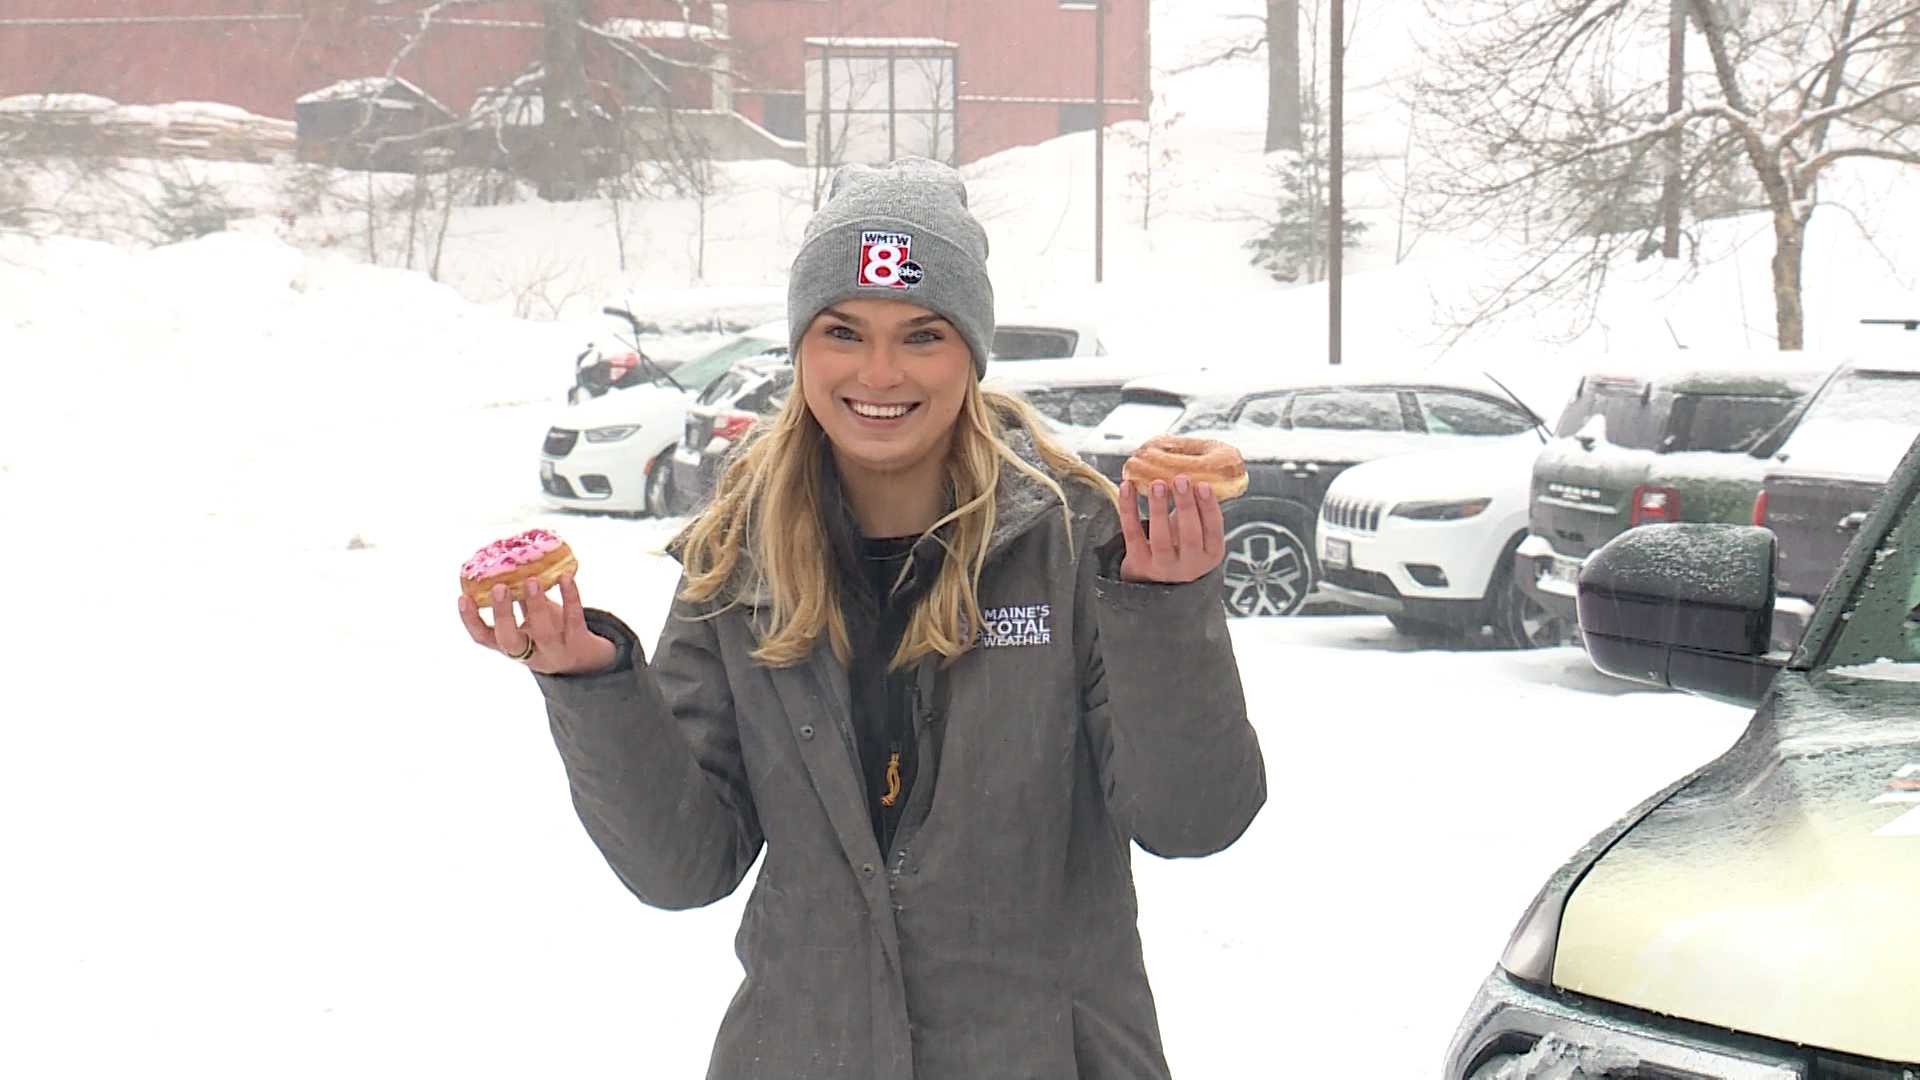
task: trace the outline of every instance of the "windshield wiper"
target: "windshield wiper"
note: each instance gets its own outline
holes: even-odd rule
[[[1483,371],[1482,374],[1505,394],[1524,413],[1532,420],[1535,432],[1540,441],[1544,445],[1549,442],[1544,420],[1540,417],[1515,395],[1510,389],[1489,373]]]
[[[638,320],[628,309],[608,306],[603,308],[603,313],[625,319],[631,327],[634,337],[633,341],[627,342],[633,349],[639,363],[652,373],[652,381],[658,382],[663,379],[682,392],[686,392],[686,388],[678,382],[647,355],[638,343],[641,332]]]

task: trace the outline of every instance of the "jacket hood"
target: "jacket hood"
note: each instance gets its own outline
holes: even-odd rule
[[[1563,989],[1665,1014],[1796,1043],[1893,1061],[1920,1062],[1920,962],[1920,688],[1863,668],[1830,672],[1782,672],[1770,700],[1735,747],[1644,818],[1592,865],[1565,905],[1553,968],[1553,983]]]

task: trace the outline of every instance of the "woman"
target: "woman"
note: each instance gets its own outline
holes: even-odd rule
[[[981,387],[994,326],[985,234],[968,212],[959,176],[943,165],[910,161],[841,170],[794,263],[788,301],[798,392],[726,468],[713,501],[673,545],[685,569],[675,606],[650,662],[619,619],[584,607],[570,578],[556,606],[530,583],[491,628],[463,597],[461,615],[476,642],[524,661],[536,672],[581,820],[620,878],[643,902],[666,908],[698,907],[730,894],[767,849],[736,943],[746,976],[721,1025],[708,1076],[718,1079],[1165,1078],[1167,1071],[1136,925],[1129,842],[1164,856],[1206,855],[1236,840],[1264,801],[1264,772],[1220,607],[1221,513],[1206,484],[1154,484],[1144,529],[1132,485],[1112,486],[1048,438],[1025,405]]]

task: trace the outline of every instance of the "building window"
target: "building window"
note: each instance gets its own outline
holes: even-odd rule
[[[804,120],[811,164],[878,163],[913,154],[949,162],[955,159],[955,125],[957,110],[957,44],[943,40],[918,38],[808,38]]]
[[[805,98],[799,94],[770,94],[763,96],[764,110],[764,127],[772,134],[784,139],[799,141],[805,138],[807,128]]]
[[[1067,103],[1059,105],[1059,134],[1064,135],[1082,131],[1092,131],[1098,124],[1098,111],[1095,104],[1091,102],[1083,103]]]

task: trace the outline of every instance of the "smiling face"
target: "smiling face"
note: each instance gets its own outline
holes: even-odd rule
[[[843,469],[859,469],[882,475],[937,471],[943,465],[964,397],[975,376],[971,351],[959,331],[945,319],[915,305],[895,300],[847,299],[827,308],[808,326],[799,344],[799,379],[807,406],[826,434]]]

